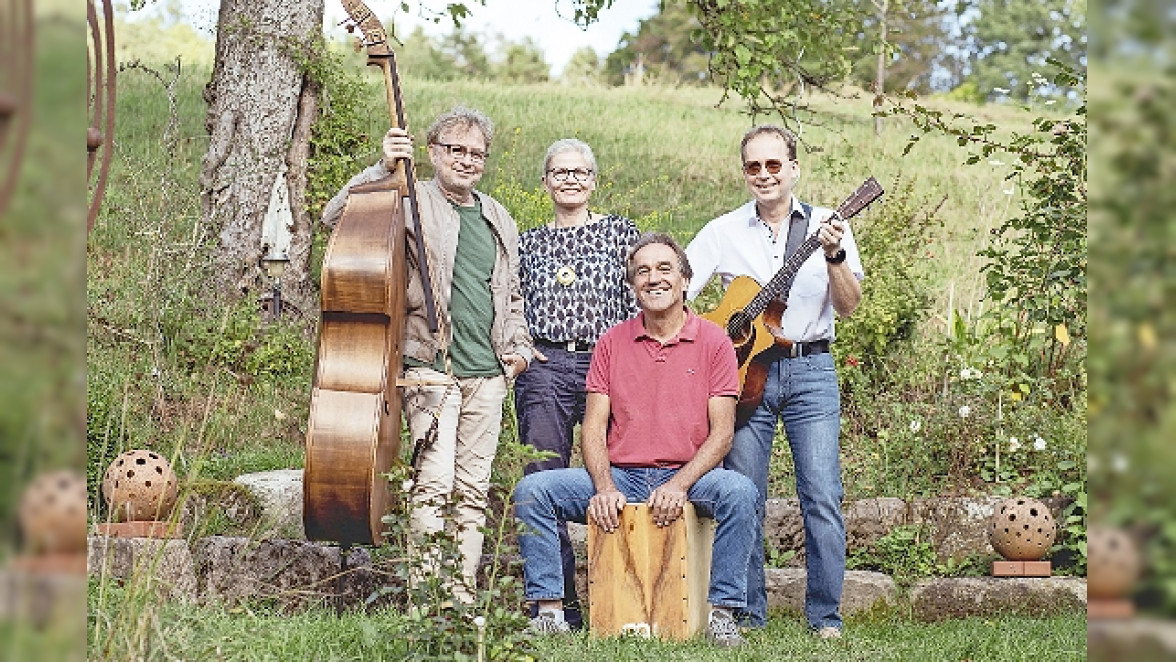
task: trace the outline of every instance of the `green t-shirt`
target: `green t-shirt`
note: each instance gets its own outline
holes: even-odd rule
[[[496,241],[488,221],[482,215],[480,202],[476,201],[474,206],[454,206],[461,222],[456,250],[449,308],[449,317],[453,340],[448,348],[453,374],[458,377],[490,377],[502,374],[502,368],[491,342],[491,333],[494,317],[494,310],[490,282],[496,258]],[[444,365],[440,353],[430,367],[444,373]],[[406,357],[406,364],[412,366],[427,365]]]

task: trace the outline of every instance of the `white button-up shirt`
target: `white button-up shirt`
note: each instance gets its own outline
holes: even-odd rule
[[[724,291],[735,277],[742,275],[750,276],[763,286],[785,265],[788,228],[786,223],[782,225],[778,236],[774,237],[771,230],[758,216],[755,201],[751,202],[711,221],[698,232],[685,250],[693,272],[686,296],[692,301],[716,273],[720,275]],[[823,339],[834,340],[834,316],[827,267],[823,251],[817,250],[804,263],[798,272],[786,300],[787,306],[782,319],[782,329],[786,338],[798,342],[809,342]],[[846,261],[851,271],[860,281],[865,277],[852,231],[846,221],[841,246],[846,252]],[[813,234],[823,220],[832,215],[833,210],[815,207],[808,221],[806,236]],[[803,209],[794,196],[791,204],[794,212]]]

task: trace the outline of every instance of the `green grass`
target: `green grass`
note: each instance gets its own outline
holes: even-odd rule
[[[526,643],[536,660],[558,660],[562,662],[677,661],[685,662],[774,660],[857,660],[1009,662],[1014,660],[1053,661],[1085,659],[1086,623],[1083,613],[1046,618],[994,617],[919,623],[889,612],[848,620],[842,641],[824,641],[813,638],[797,616],[772,613],[767,629],[747,633],[748,644],[738,650],[718,650],[700,638],[685,642],[593,637],[586,634],[537,639]],[[144,661],[169,659],[270,660],[405,660],[411,652],[406,636],[414,626],[405,616],[388,608],[367,613],[349,612],[337,617],[332,610],[317,609],[285,614],[270,606],[201,607],[167,603],[151,609],[126,608],[137,601],[124,589],[107,588],[102,597],[92,585],[89,614],[91,626],[90,659],[101,659],[112,654]]]

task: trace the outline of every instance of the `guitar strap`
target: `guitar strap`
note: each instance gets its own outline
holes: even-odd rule
[[[789,218],[789,231],[786,239],[785,254],[786,259],[791,258],[803,243],[807,237],[807,232],[808,222],[811,217],[812,209],[811,205],[801,202],[803,217],[802,219]]]

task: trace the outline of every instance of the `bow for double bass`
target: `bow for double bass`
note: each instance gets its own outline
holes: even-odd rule
[[[411,213],[415,229],[421,227],[415,197],[415,178],[411,167],[402,160],[389,177],[351,188],[342,215],[329,241],[322,267],[321,319],[306,444],[303,521],[308,539],[367,544],[382,544],[383,518],[391,500],[385,475],[399,455],[401,403],[396,381],[401,366],[407,279],[406,238],[406,211]],[[395,127],[406,127],[395,57],[381,23],[361,1],[342,0],[352,24],[360,27],[368,54],[368,64],[382,69],[391,120]],[[418,230],[416,249],[430,329],[436,332],[437,321],[423,238]]]
[[[737,276],[728,286],[721,301],[713,311],[699,315],[723,327],[734,344],[739,365],[741,391],[737,409],[737,422],[745,422],[762,401],[767,362],[761,359],[765,352],[774,348],[790,349],[793,343],[779,332],[788,294],[800,268],[821,245],[818,230],[809,236],[767,284],[762,285],[748,276]],[[874,177],[870,177],[835,210],[834,214],[845,221],[859,213],[885,192]]]

